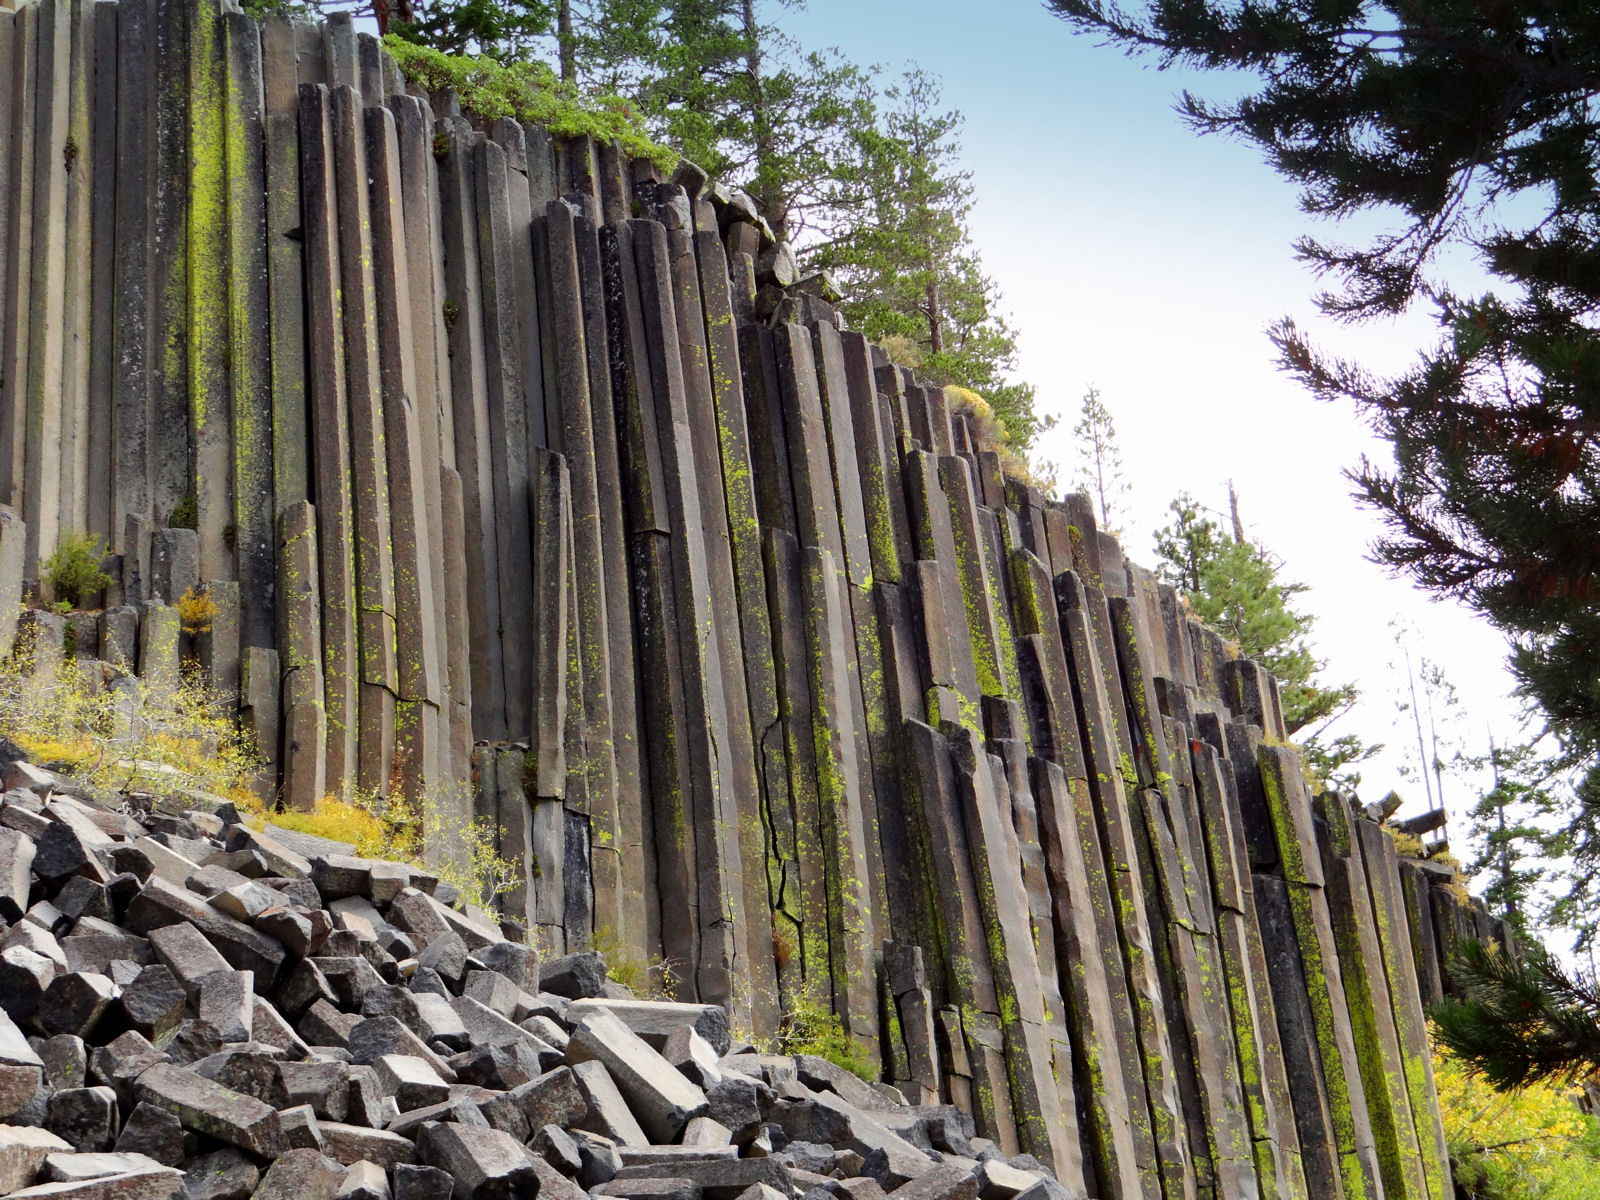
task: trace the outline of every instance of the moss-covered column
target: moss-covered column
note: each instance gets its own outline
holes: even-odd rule
[[[1056,577],[1058,611],[1066,637],[1083,732],[1089,786],[1107,881],[1114,903],[1134,1041],[1130,1048],[1144,1077],[1148,1109],[1134,1111],[1136,1132],[1151,1137],[1163,1192],[1169,1199],[1192,1192],[1194,1175],[1158,973],[1126,789],[1139,785],[1123,717],[1122,692],[1114,652],[1097,637],[1097,630],[1110,625],[1103,594],[1069,571]]]
[[[1423,1200],[1427,1195],[1420,1149],[1404,1077],[1404,1067],[1363,858],[1356,837],[1348,802],[1336,793],[1324,792],[1316,798],[1317,827],[1328,905],[1340,959],[1345,998],[1370,1117],[1385,1197],[1389,1200]]]
[[[755,789],[738,804],[736,816],[745,871],[746,912],[751,921],[770,920],[773,911],[766,846],[771,804],[775,803],[766,749],[760,738],[778,723],[778,701],[751,456],[750,433],[743,392],[738,333],[735,328],[726,259],[715,229],[697,230],[694,240],[704,318],[722,491],[744,678],[743,682]],[[764,940],[758,940],[751,962],[751,1001],[755,1031],[763,1034],[777,1029],[779,1010],[775,966]],[[778,795],[776,803],[786,803],[787,795]]]
[[[235,521],[230,346],[231,319],[228,151],[225,100],[227,68],[223,18],[214,0],[191,0],[187,8],[189,88],[187,115],[188,139],[186,277],[187,326],[186,339],[191,458],[192,525],[199,537],[201,578],[231,578],[234,574],[234,549],[228,531]]]
[[[1270,989],[1262,987],[1251,964],[1251,939],[1259,942],[1249,866],[1237,820],[1236,803],[1215,748],[1196,739],[1189,746],[1215,901],[1217,930],[1244,1104],[1254,1145],[1257,1175],[1263,1197],[1305,1200],[1305,1184],[1276,1027]]]
[[[274,311],[270,302],[261,32],[255,18],[232,11],[223,17],[225,53],[224,121],[226,140],[226,204],[228,231],[228,321],[234,481],[233,542],[243,605],[241,635],[246,646],[273,645],[275,562],[274,515],[274,412],[271,352]]]
[[[353,503],[359,661],[358,781],[369,794],[388,794],[395,760],[395,708],[398,691],[392,531],[382,393],[366,145],[359,97],[354,90],[342,87],[331,92],[331,123],[338,190],[341,286],[350,436],[350,478]]]
[[[1410,943],[1394,839],[1375,822],[1359,818],[1354,822],[1373,905],[1375,929],[1393,1008],[1406,1094],[1416,1131],[1422,1169],[1429,1200],[1445,1200],[1451,1193],[1452,1177],[1433,1077],[1429,1032]]]
[[[1311,1028],[1299,1033],[1315,1039],[1340,1173],[1347,1200],[1382,1196],[1381,1176],[1353,1031],[1344,992],[1341,960],[1337,948],[1313,822],[1311,802],[1291,748],[1265,744],[1257,751],[1261,780],[1276,839],[1308,995]]]

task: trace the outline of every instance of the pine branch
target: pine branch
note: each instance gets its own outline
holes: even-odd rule
[[[1459,944],[1450,969],[1462,998],[1433,1006],[1430,1011],[1441,1042],[1498,1091],[1510,1091],[1541,1082],[1570,1083],[1600,1075],[1600,987],[1580,974],[1569,974],[1537,944],[1528,945],[1520,962],[1502,949],[1466,939]]]

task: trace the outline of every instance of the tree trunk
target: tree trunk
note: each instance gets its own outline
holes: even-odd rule
[[[558,17],[558,34],[560,65],[562,82],[576,88],[577,82],[576,49],[574,42],[571,5],[571,0],[561,0]]]
[[[750,83],[749,101],[751,110],[755,157],[755,197],[779,241],[788,240],[788,205],[785,197],[779,196],[772,184],[773,175],[770,169],[774,156],[772,123],[769,115],[762,72],[763,58],[754,0],[743,0],[742,17],[746,48],[745,52],[746,70]]]
[[[934,354],[942,353],[944,349],[944,338],[942,324],[942,304],[937,276],[927,284],[927,301],[926,314],[928,319],[930,338],[930,352]]]

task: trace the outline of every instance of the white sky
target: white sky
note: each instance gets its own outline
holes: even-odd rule
[[[1319,403],[1277,370],[1265,327],[1290,314],[1328,347],[1379,368],[1402,365],[1434,332],[1425,314],[1392,327],[1338,328],[1318,318],[1310,301],[1319,284],[1291,253],[1295,235],[1316,231],[1297,209],[1294,193],[1248,147],[1192,135],[1171,109],[1184,83],[1216,96],[1217,81],[1164,74],[1077,35],[1030,0],[971,5],[942,0],[810,0],[804,11],[781,13],[779,23],[808,47],[838,45],[850,58],[897,73],[913,60],[943,79],[946,103],[966,113],[964,160],[976,177],[973,235],[1020,331],[1022,374],[1039,386],[1042,410],[1062,417],[1039,447],[1070,476],[1076,453],[1071,431],[1082,395],[1094,383],[1114,413],[1132,495],[1123,543],[1140,562],[1154,564],[1153,531],[1166,521],[1166,504],[1182,489],[1222,511],[1233,479],[1248,532],[1285,561],[1285,575],[1310,586],[1300,602],[1318,618],[1314,641],[1334,681],[1356,680],[1365,691],[1359,708],[1336,728],[1391,747],[1365,767],[1362,797],[1371,802],[1397,786],[1408,799],[1407,812],[1424,808],[1421,784],[1400,780],[1401,750],[1416,746],[1412,726],[1397,724],[1392,618],[1417,628],[1417,651],[1440,663],[1464,702],[1466,728],[1480,752],[1489,729],[1507,739],[1517,727],[1502,636],[1456,604],[1436,603],[1364,558],[1379,528],[1373,515],[1355,505],[1342,472],[1365,454],[1387,463],[1388,450],[1344,408]]]

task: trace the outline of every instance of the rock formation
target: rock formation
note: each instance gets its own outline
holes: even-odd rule
[[[170,829],[119,827],[108,813],[6,803],[0,823],[30,839],[5,876],[22,973],[62,995],[64,1021],[120,1006],[130,1030],[89,1056],[112,1096],[73,1100],[85,1129],[123,1118],[153,1144],[178,1125],[260,1166],[291,1144],[256,1195],[316,1191],[325,1156],[378,1163],[363,1195],[380,1195],[413,1155],[454,1172],[458,1197],[597,1186],[594,1144],[554,1126],[661,1144],[684,1136],[713,1077],[742,1079],[735,1154],[623,1156],[607,1195],[722,1200],[758,1187],[871,1197],[860,1172],[914,1200],[1004,1200],[1039,1184],[969,1163],[972,1138],[1046,1166],[1069,1194],[1125,1199],[1449,1196],[1422,1004],[1441,995],[1445,950],[1458,933],[1500,934],[1341,796],[1312,793],[1286,738],[1276,687],[1124,555],[1080,496],[1056,503],[1006,474],[972,418],[843,324],[745,199],[584,138],[466,112],[452,95],[413,95],[382,47],[344,20],[256,19],[208,0],[39,0],[0,14],[0,508],[0,610],[41,592],[40,565],[66,531],[103,535],[112,579],[99,616],[24,615],[46,663],[72,650],[153,680],[177,673],[177,597],[202,587],[219,608],[201,657],[269,755],[275,795],[297,808],[328,794],[426,798],[430,854],[450,858],[461,822],[487,816],[520,874],[498,917],[552,966],[602,945],[613,960],[670,968],[683,1001],[717,1008],[739,1037],[765,1042],[798,1009],[831,1010],[908,1104],[814,1063],[714,1062],[670,1020],[642,1031],[678,1056],[665,1068],[598,1011],[583,1020],[528,990],[516,957],[473,962],[503,927],[430,899],[406,871],[267,856],[280,903],[207,871],[243,871],[252,836],[233,825],[220,849]],[[329,1146],[324,1087],[405,1110]],[[783,1136],[816,1146],[779,1171],[752,1161],[775,1104],[797,1106]],[[228,967],[187,975],[158,934],[189,923]],[[49,1073],[19,1034],[0,1041],[0,1069]],[[222,1056],[217,1072],[272,1093],[243,1105],[195,1065]],[[56,962],[31,926],[95,948]],[[522,1125],[527,1086],[562,1093]],[[21,1132],[0,1161],[45,1161]],[[273,1004],[274,1055],[251,1023]],[[477,1056],[467,1085],[442,1050]]]

